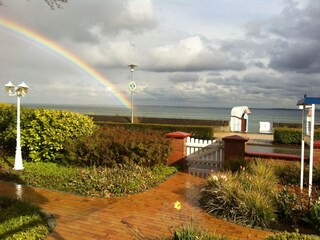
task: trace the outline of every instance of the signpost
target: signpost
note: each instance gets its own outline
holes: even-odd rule
[[[300,185],[301,191],[303,190],[303,186],[304,162],[304,157],[305,143],[309,144],[310,149],[309,158],[309,175],[308,194],[309,198],[311,198],[312,186],[313,164],[314,139],[315,112],[315,106],[316,104],[320,104],[320,98],[311,97],[307,97],[306,94],[303,99],[300,99],[297,103],[298,106],[303,110],[302,115],[302,125],[301,148],[301,178]],[[306,108],[308,111],[308,116],[306,116]]]
[[[137,85],[136,84],[133,80],[133,72],[135,67],[137,67],[137,65],[131,64],[127,66],[130,68],[131,74],[131,82],[129,84],[129,89],[131,92],[131,123],[135,122],[134,121],[133,114],[133,93],[136,89]]]

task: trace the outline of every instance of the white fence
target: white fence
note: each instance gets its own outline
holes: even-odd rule
[[[222,141],[212,140],[204,140],[196,139],[188,137],[186,145],[187,149],[187,156],[186,160],[189,174],[196,175],[196,176],[205,177],[209,175],[211,171],[220,170],[222,166],[223,156],[223,150]]]

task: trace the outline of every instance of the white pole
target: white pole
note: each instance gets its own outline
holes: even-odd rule
[[[305,118],[305,105],[303,106],[302,117],[302,126],[301,143],[301,169],[300,178],[301,176],[300,183],[300,188],[301,192],[303,191],[303,187],[304,171],[304,159],[305,143],[304,139],[305,133],[305,124],[304,124],[306,119]]]
[[[134,122],[133,117],[133,93],[131,90],[131,123],[133,123]]]
[[[304,170],[304,156],[305,146],[305,142],[303,138],[301,144],[302,145],[301,148],[301,172],[300,176],[301,176],[300,185],[301,193],[303,190],[303,186]]]
[[[246,132],[248,132],[249,126],[249,115],[247,115],[246,129]]]
[[[14,168],[12,169],[19,170],[23,170],[24,168],[22,162],[21,146],[20,143],[20,96],[17,96],[17,129],[16,146],[15,161]]]
[[[309,198],[311,198],[312,186],[313,167],[313,157],[314,139],[314,132],[315,110],[315,104],[312,104],[311,110],[312,110],[311,122],[311,126],[310,143],[310,152],[309,169],[309,187],[308,194]]]
[[[133,93],[131,90],[131,123],[135,122],[134,121],[133,114]],[[133,80],[133,66],[131,69],[131,83]]]

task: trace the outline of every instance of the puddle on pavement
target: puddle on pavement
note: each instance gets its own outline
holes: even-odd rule
[[[265,146],[257,145],[249,145],[249,143],[246,147],[248,152],[259,152],[272,153],[287,154],[300,156],[301,154],[301,148],[300,146],[294,147],[274,146],[276,145]],[[308,146],[307,146],[305,150],[305,153],[309,153]]]

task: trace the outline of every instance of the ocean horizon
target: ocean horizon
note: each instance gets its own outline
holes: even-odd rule
[[[187,119],[213,120],[230,121],[231,113],[232,108],[224,107],[198,107],[176,106],[158,106],[138,105],[134,107],[133,113],[134,117],[153,117],[164,118]],[[259,132],[259,122],[270,122],[271,126],[275,123],[302,123],[302,112],[299,108],[294,109],[288,108],[249,108],[251,112],[248,121],[248,132]],[[77,105],[58,105],[52,104],[48,105],[32,104],[25,104],[25,106],[32,108],[46,108],[63,110],[67,110],[87,115],[125,116],[131,116],[131,110],[122,106],[111,106],[91,105],[87,106]],[[316,113],[315,123],[319,126],[320,122],[319,109]]]

